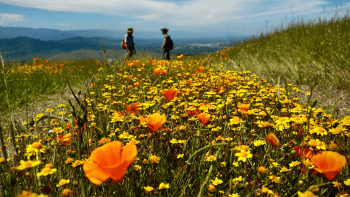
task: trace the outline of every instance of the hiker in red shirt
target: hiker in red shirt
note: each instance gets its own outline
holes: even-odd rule
[[[129,34],[125,35],[124,41],[125,39],[126,52],[125,59],[128,58],[132,58],[133,54],[136,54],[136,51],[134,45],[135,45],[133,41],[133,34],[132,36],[134,29],[132,28],[128,28],[127,33]]]

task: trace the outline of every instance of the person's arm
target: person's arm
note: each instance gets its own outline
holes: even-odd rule
[[[163,50],[165,48],[167,40],[168,39],[164,38],[162,48]]]

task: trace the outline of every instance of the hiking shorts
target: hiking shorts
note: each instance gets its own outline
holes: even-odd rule
[[[126,55],[130,57],[132,57],[133,53],[133,48],[129,46],[127,46],[126,49]]]

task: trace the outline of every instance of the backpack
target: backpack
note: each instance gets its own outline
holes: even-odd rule
[[[173,48],[173,42],[170,37],[169,35],[169,39],[166,47],[168,50],[172,50]]]
[[[122,42],[121,44],[123,49],[126,49],[125,42],[125,41],[123,37]]]

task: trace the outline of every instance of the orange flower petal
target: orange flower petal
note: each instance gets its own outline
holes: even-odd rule
[[[201,113],[197,115],[197,118],[204,124],[208,123],[210,119],[210,115],[211,114]]]
[[[339,153],[331,151],[322,151],[322,152],[316,155],[311,158],[311,162],[316,166],[315,170],[316,170],[324,175],[328,180],[332,180],[340,173],[341,169],[345,166],[346,162],[346,160],[345,156],[339,154]]]
[[[277,148],[279,145],[279,141],[277,137],[272,133],[270,133],[265,137],[266,141],[268,141],[273,147]]]
[[[122,146],[121,142],[117,141],[114,141],[107,143],[104,145],[95,149],[91,154],[90,159],[98,164],[102,166],[114,166],[120,163],[121,162]]]
[[[122,163],[119,165],[108,167],[104,167],[104,170],[108,171],[112,180],[117,183],[117,182],[121,181],[127,170],[130,165],[134,162],[134,158],[136,157],[137,153],[137,149],[135,144],[131,143],[130,143],[124,147],[123,148],[122,159],[123,157]]]
[[[103,184],[102,183],[102,181],[106,181],[109,177],[108,171],[107,173],[101,169],[101,166],[94,162],[90,160],[90,161],[84,163],[83,165],[83,169],[87,178],[94,184],[99,185]]]

